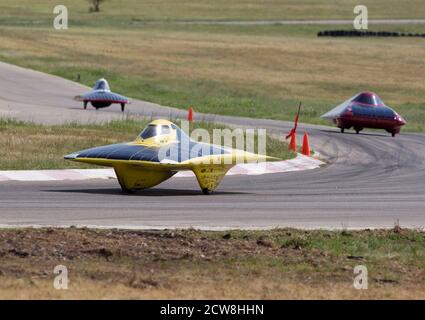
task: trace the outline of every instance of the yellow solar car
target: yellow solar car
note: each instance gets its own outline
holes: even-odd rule
[[[235,149],[209,144],[194,141],[182,130],[175,124],[167,120],[155,120],[148,124],[137,138],[132,142],[108,145],[85,150],[66,155],[65,159],[98,165],[113,167],[123,191],[128,192],[152,187],[168,179],[181,170],[192,170],[196,176],[201,189],[205,195],[215,190],[229,169],[241,162],[248,163],[266,161],[269,157]]]

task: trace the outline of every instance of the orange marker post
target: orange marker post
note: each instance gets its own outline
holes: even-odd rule
[[[187,120],[190,122],[194,121],[193,120],[193,108],[191,107],[189,107]]]
[[[292,132],[290,138],[289,149],[294,152],[298,151],[297,150],[296,137],[296,133],[294,132]]]
[[[308,134],[305,132],[303,137],[302,154],[307,156],[311,156],[311,150],[310,150]]]

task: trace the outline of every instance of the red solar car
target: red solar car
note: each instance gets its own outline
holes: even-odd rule
[[[357,134],[365,128],[383,129],[390,133],[394,136],[399,133],[402,126],[406,124],[406,122],[399,114],[389,107],[385,105],[383,101],[374,92],[361,92],[350,99],[344,102],[320,117],[330,120],[340,128],[342,133],[347,129],[353,128]]]

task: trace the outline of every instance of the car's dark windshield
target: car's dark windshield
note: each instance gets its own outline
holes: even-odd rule
[[[157,135],[157,126],[155,125],[148,125],[142,132],[140,135],[141,138],[143,139],[147,139],[153,137]]]
[[[92,89],[97,90],[103,90],[110,91],[108,82],[104,79],[99,79],[95,84],[94,88]]]
[[[375,94],[367,93],[360,93],[354,100],[354,101],[362,104],[372,105],[374,106],[383,105],[383,103],[381,99],[377,96]]]

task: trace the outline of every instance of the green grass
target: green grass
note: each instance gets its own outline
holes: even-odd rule
[[[254,1],[210,2],[205,0],[178,2],[162,0],[154,2],[142,1],[106,1],[101,13],[89,14],[86,1],[64,1],[70,10],[70,29],[66,31],[54,31],[51,27],[53,1],[27,6],[25,1],[17,3],[8,0],[0,5],[3,14],[0,20],[0,60],[43,71],[73,80],[80,74],[82,83],[91,86],[98,77],[107,77],[114,90],[132,97],[184,109],[191,105],[199,112],[288,120],[293,119],[299,100],[304,103],[301,122],[326,124],[319,116],[359,91],[370,90],[377,92],[387,104],[403,115],[409,123],[402,131],[425,132],[425,91],[423,57],[425,42],[423,38],[349,39],[316,38],[317,32],[324,29],[349,28],[351,26],[283,26],[279,25],[255,26],[180,25],[171,23],[176,20],[228,19],[293,19],[350,18],[355,1],[341,1],[337,4],[322,0],[312,3],[308,1],[268,1],[261,3]],[[424,5],[422,1],[399,2],[378,0],[362,2],[369,7],[370,18],[416,18]],[[382,30],[425,33],[424,25],[371,26],[370,30]],[[162,20],[160,24],[148,25],[145,19]]]
[[[384,266],[383,260],[390,259],[396,262],[421,269],[425,267],[425,233],[412,230],[404,230],[400,232],[396,229],[387,231],[381,230],[345,231],[337,231],[317,230],[305,231],[293,229],[277,229],[265,231],[246,231],[234,230],[227,232],[204,233],[193,230],[184,231],[192,236],[206,236],[212,239],[221,239],[226,233],[233,239],[260,239],[265,243],[275,247],[280,247],[284,249],[304,250],[311,251],[318,250],[336,258],[347,258],[353,260],[360,260],[377,269]]]
[[[134,140],[148,122],[144,121],[131,119],[113,121],[102,124],[81,125],[76,123],[71,123],[63,125],[45,126],[13,120],[0,118],[0,153],[0,170],[22,170],[68,168],[92,168],[92,166],[64,160],[63,156],[67,154],[92,147]],[[286,143],[267,136],[267,154],[282,159],[292,158],[296,155],[289,151]],[[205,122],[196,122],[190,125],[190,132],[198,128],[207,129],[212,138],[213,129],[223,129],[223,126]],[[254,143],[257,145],[257,135]]]

